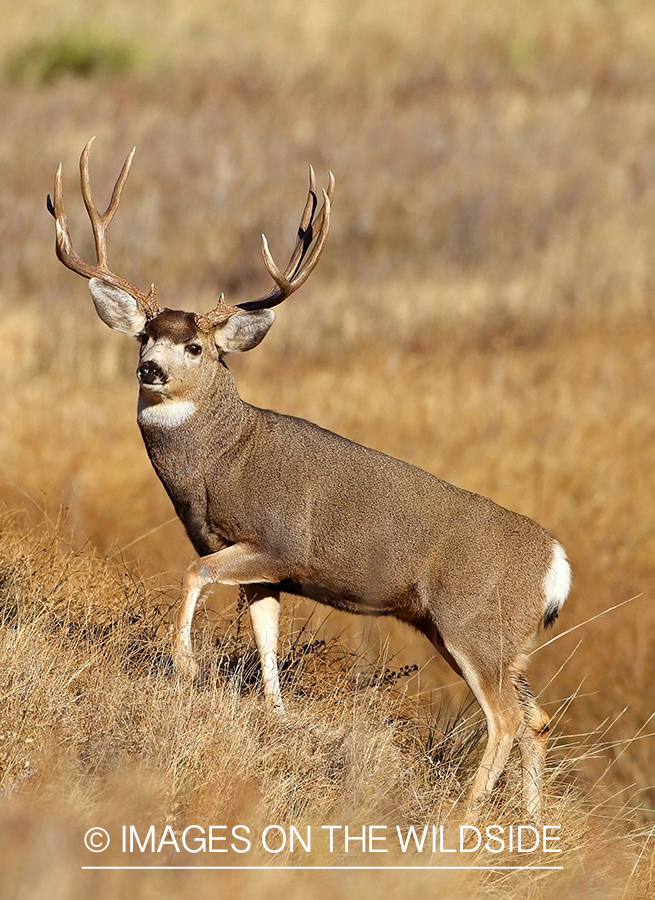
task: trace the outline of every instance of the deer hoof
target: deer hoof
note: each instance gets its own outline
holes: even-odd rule
[[[173,662],[175,670],[178,675],[186,680],[195,681],[198,677],[200,669],[198,664],[191,655],[186,652],[173,652]]]

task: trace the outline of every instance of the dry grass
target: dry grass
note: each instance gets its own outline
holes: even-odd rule
[[[522,895],[647,896],[652,872],[653,763],[650,724],[655,663],[652,652],[655,521],[653,440],[655,193],[653,82],[655,75],[655,8],[637,0],[555,2],[415,3],[409,17],[394,2],[222,3],[113,3],[100,12],[84,2],[2,4],[1,56],[74,27],[140,48],[135,72],[103,81],[66,78],[48,86],[0,84],[4,128],[0,138],[0,350],[4,387],[0,400],[0,490],[9,504],[40,524],[68,508],[61,528],[74,553],[5,521],[0,548],[4,573],[18,573],[25,620],[4,629],[6,694],[1,784],[12,792],[0,810],[6,896],[38,897],[44,879],[54,879],[63,898],[102,890],[77,875],[82,825],[138,814],[153,822],[242,813],[257,823],[296,809],[300,822],[332,811],[424,822],[444,815],[444,795],[425,761],[429,736],[419,725],[445,697],[455,710],[463,697],[452,676],[407,629],[332,615],[318,635],[340,634],[370,660],[389,653],[392,667],[419,663],[402,700],[385,689],[354,690],[349,667],[321,650],[287,687],[295,700],[289,730],[276,730],[264,716],[257,693],[222,683],[215,640],[236,641],[236,632],[211,629],[232,611],[233,593],[216,591],[196,632],[209,675],[204,690],[187,695],[167,672],[165,639],[155,607],[175,602],[180,572],[193,554],[150,467],[135,426],[134,348],[99,324],[82,284],[54,261],[52,224],[42,205],[61,160],[73,232],[84,255],[91,245],[75,181],[76,158],[90,134],[98,134],[91,166],[101,201],[129,147],[140,146],[110,242],[112,264],[141,287],[157,280],[164,304],[204,310],[223,289],[230,301],[255,296],[268,287],[259,256],[259,232],[266,231],[276,257],[286,252],[303,198],[306,162],[337,174],[334,222],[325,257],[300,296],[290,299],[262,348],[233,363],[245,399],[319,422],[537,518],[568,547],[575,574],[574,591],[560,621],[563,630],[639,593],[642,597],[534,655],[533,682],[556,719],[562,746],[552,754],[551,803],[570,834],[571,861],[560,881],[521,882]],[[131,873],[102,882],[104,896],[215,892],[216,882]],[[303,894],[371,890],[373,875],[333,875],[302,886]],[[444,882],[443,895],[468,896],[474,889],[511,897],[518,881],[471,882]],[[288,627],[289,666],[297,670],[290,642],[311,605],[299,604]],[[56,849],[58,865],[28,849],[35,833]],[[304,738],[312,729],[340,736],[309,751]],[[250,887],[244,873],[220,883],[233,894]],[[301,883],[279,872],[278,892],[300,893]],[[412,741],[386,719],[400,715],[412,723]],[[385,891],[402,896],[406,881],[386,874]],[[512,811],[514,770],[498,797]],[[412,890],[434,890],[434,882],[415,872]],[[249,659],[241,632],[232,657]],[[371,778],[356,766],[357,757],[374,762]],[[14,579],[3,586],[3,602],[17,590]],[[475,764],[466,750],[461,777]],[[242,770],[245,748],[256,769]]]
[[[368,822],[394,829],[431,823],[446,824],[449,844],[464,815],[462,793],[476,766],[481,717],[470,710],[442,710],[427,716],[401,688],[403,672],[377,668],[336,642],[315,641],[308,632],[288,633],[282,659],[283,683],[290,707],[283,723],[270,720],[261,701],[252,645],[243,632],[220,625],[204,633],[204,676],[198,691],[172,675],[164,627],[167,598],[134,571],[72,547],[61,538],[58,525],[29,529],[5,512],[0,563],[3,631],[0,652],[2,678],[0,820],[5,896],[38,896],[41,879],[62,878],[69,886],[48,896],[87,896],[91,874],[78,877],[79,866],[100,863],[82,848],[82,835],[100,822],[114,837],[115,850],[101,858],[104,865],[208,865],[217,861],[171,851],[124,856],[119,849],[122,824],[134,824],[142,838],[154,824],[158,843],[167,825],[179,836],[191,824],[248,824],[252,841],[268,825],[312,827],[315,839],[322,823],[350,823],[351,831]],[[580,890],[622,890],[640,846],[627,832],[629,813],[606,804],[599,807],[583,799],[571,778],[580,757],[601,751],[597,740],[581,751],[579,740],[560,741],[553,751],[549,774],[547,819],[561,825],[564,870],[552,873],[547,896]],[[256,846],[247,857],[224,858],[230,865],[371,864],[360,852],[330,854],[315,845],[311,859],[287,852],[272,857]],[[520,819],[519,772],[515,763],[487,809],[484,823],[514,823]],[[505,897],[517,875],[486,872],[479,876],[466,873],[445,881],[443,896],[479,890],[493,897]],[[443,864],[443,859],[394,852],[381,864]],[[125,872],[105,896],[119,896],[128,884],[131,896],[150,896],[151,884],[136,889]],[[543,896],[539,878],[525,872],[521,882],[522,897]],[[491,858],[493,865],[517,865],[517,857],[507,853]],[[490,854],[481,852],[465,860],[468,865],[490,865]],[[532,865],[554,865],[554,858],[541,853],[529,860]],[[60,859],[45,867],[42,854],[49,851]]]

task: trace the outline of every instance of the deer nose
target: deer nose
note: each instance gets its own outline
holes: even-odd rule
[[[137,369],[137,375],[141,383],[148,384],[165,384],[168,379],[161,367],[155,362],[151,360],[140,364]]]

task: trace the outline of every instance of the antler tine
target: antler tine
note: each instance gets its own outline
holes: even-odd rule
[[[47,209],[55,219],[56,237],[56,255],[65,266],[87,277],[92,277],[85,272],[87,265],[78,257],[73,248],[67,218],[64,207],[62,181],[62,165],[60,162],[55,176],[54,191],[54,206],[49,194],[47,198]]]
[[[93,201],[90,183],[88,161],[93,138],[85,146],[80,158],[80,172],[81,188],[85,206],[91,223],[96,251],[97,265],[92,265],[84,262],[74,250],[63,202],[62,167],[60,163],[55,177],[54,194],[54,205],[49,195],[47,199],[47,208],[54,217],[56,225],[56,253],[61,262],[71,270],[89,279],[97,277],[127,292],[140,303],[150,320],[163,311],[156,302],[156,289],[153,283],[147,295],[124,279],[111,271],[108,266],[106,242],[106,230],[118,207],[123,187],[127,179],[136,147],[132,150],[126,159],[113,189],[109,205],[103,214],[98,211]]]
[[[317,215],[315,220],[311,224],[311,231],[320,233],[323,227],[323,223],[325,214],[325,204],[323,204]],[[328,170],[328,185],[326,193],[329,201],[328,216],[334,196],[335,183],[335,179],[332,172]],[[304,252],[299,262],[300,265],[305,254]],[[307,249],[311,243],[311,239],[307,244]],[[290,273],[286,272],[284,273],[287,275]]]
[[[92,226],[98,264],[107,268],[106,229],[113,217],[118,207],[122,190],[129,173],[133,157],[136,151],[136,147],[128,154],[114,187],[109,204],[104,214],[100,213],[93,201],[89,175],[89,158],[91,146],[96,137],[92,137],[83,149],[80,159],[80,175],[82,195]]]
[[[278,269],[270,252],[266,238],[262,235],[263,240],[262,253],[267,270],[278,286],[283,295],[278,302],[280,302],[304,284],[318,261],[329,230],[330,216],[330,200],[325,190],[322,190],[323,204],[321,211],[321,229],[318,233],[313,249],[302,265],[306,250],[306,248],[301,256],[293,276],[289,278]]]
[[[323,205],[314,220],[317,203],[315,188],[315,178],[313,168],[310,164],[310,188],[306,204],[298,231],[298,239],[291,258],[284,272],[285,278],[293,280],[296,270],[300,267],[307,252],[312,243],[315,234],[321,232],[326,207]],[[334,195],[335,181],[333,173],[328,170],[328,183],[327,194],[331,205]]]
[[[266,269],[278,286],[259,299],[237,304],[240,309],[250,311],[273,307],[283,301],[305,283],[318,262],[329,231],[331,205],[334,194],[335,180],[330,171],[327,191],[322,190],[323,204],[315,217],[316,206],[315,179],[313,170],[310,166],[310,188],[298,231],[298,238],[290,260],[284,272],[279,269],[273,259],[265,236],[262,234],[262,253]],[[313,249],[307,255],[313,242]]]
[[[313,220],[317,205],[316,182],[313,166],[309,165],[309,186],[308,195],[298,228],[298,236],[294,250],[284,273],[286,278],[293,275],[294,271],[301,261],[313,239]]]
[[[292,280],[295,290],[305,282],[313,270],[318,261],[329,232],[331,207],[332,199],[326,190],[322,190],[323,204],[318,216],[318,221],[313,225],[314,229],[318,231],[318,235],[314,247],[301,268],[295,275]],[[329,172],[332,182],[332,195],[334,191],[334,176]],[[299,264],[303,262],[304,252]]]

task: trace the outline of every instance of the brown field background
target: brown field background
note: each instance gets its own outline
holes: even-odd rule
[[[0,63],[7,67],[20,49],[75,33],[133,48],[133,68],[110,77],[62,77],[47,85],[5,75],[0,87],[0,373],[0,497],[5,505],[0,540],[0,590],[6,609],[19,596],[26,619],[6,617],[1,674],[6,701],[0,726],[0,874],[10,898],[62,897],[240,896],[262,889],[274,896],[365,895],[383,887],[390,898],[428,891],[436,896],[651,896],[655,877],[654,608],[655,562],[655,6],[645,0],[490,0],[486,3],[250,0],[90,3],[1,0]],[[163,305],[203,311],[225,290],[228,303],[252,298],[269,289],[259,250],[263,230],[279,263],[290,250],[304,196],[307,163],[337,178],[332,230],[323,259],[307,285],[281,308],[274,329],[256,352],[230,361],[245,400],[307,418],[535,518],[565,544],[574,570],[574,588],[551,637],[637,596],[534,655],[531,680],[556,723],[549,800],[567,835],[564,871],[541,880],[528,874],[445,877],[445,873],[270,873],[89,873],[81,836],[90,825],[135,820],[179,825],[194,820],[310,821],[435,822],[444,813],[444,795],[416,759],[388,725],[390,710],[412,703],[414,722],[466,701],[466,692],[424,641],[399,625],[339,616],[300,602],[286,614],[285,647],[308,614],[319,637],[333,637],[371,660],[388,655],[391,668],[417,663],[421,673],[402,681],[404,695],[356,691],[328,658],[297,679],[287,732],[268,723],[257,689],[238,699],[220,682],[200,691],[184,690],[164,668],[124,667],[138,632],[165,654],[165,636],[152,604],[172,605],[193,550],[148,462],[135,422],[135,345],[98,321],[84,282],[55,261],[53,222],[43,204],[60,161],[75,247],[90,260],[91,240],[76,181],[79,151],[93,134],[92,181],[101,206],[130,147],[139,147],[109,243],[111,265],[142,289],[155,280]],[[209,666],[214,650],[207,625],[235,618],[235,592],[216,590],[197,619],[196,640]],[[301,736],[313,728],[339,737],[305,753]],[[498,791],[513,810],[517,762]],[[348,775],[336,786],[326,775],[337,756]],[[113,615],[124,630],[102,630]],[[480,723],[472,707],[464,723]]]

